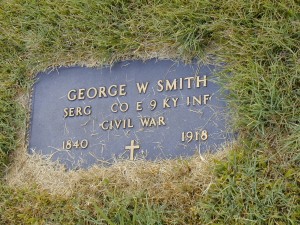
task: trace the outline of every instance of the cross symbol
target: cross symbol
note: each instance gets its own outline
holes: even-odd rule
[[[132,160],[133,162],[134,158],[134,150],[138,149],[141,147],[139,145],[135,145],[135,141],[133,140],[131,140],[131,145],[129,146],[125,146],[125,150],[130,150],[130,160]]]

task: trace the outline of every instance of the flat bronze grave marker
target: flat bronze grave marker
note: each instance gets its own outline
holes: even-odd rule
[[[116,63],[111,67],[95,68],[77,67],[61,68],[38,74],[33,89],[31,117],[31,122],[29,132],[29,152],[33,154],[40,154],[49,156],[53,160],[58,160],[69,169],[87,168],[95,164],[108,165],[124,159],[134,160],[141,159],[151,160],[175,158],[190,156],[208,151],[214,151],[229,140],[231,136],[227,130],[226,121],[226,103],[214,76],[221,67],[194,63],[187,65],[181,62],[176,62],[169,60],[159,60],[153,59],[145,62],[139,61],[127,61]]]

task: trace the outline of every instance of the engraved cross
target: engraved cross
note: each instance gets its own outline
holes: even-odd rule
[[[136,150],[140,148],[140,147],[139,145],[135,145],[135,141],[133,140],[131,140],[131,145],[129,146],[125,146],[125,150],[130,150],[130,160],[132,160],[133,162],[134,158],[134,150]]]

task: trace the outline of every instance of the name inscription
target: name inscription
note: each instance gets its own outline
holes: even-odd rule
[[[50,156],[54,160],[58,160],[70,168],[89,167],[95,164],[101,164],[108,165],[122,159],[136,160],[141,158],[152,160],[190,156],[196,153],[201,153],[209,150],[213,151],[229,139],[226,129],[226,104],[213,75],[219,68],[212,65],[185,64],[168,60],[154,60],[144,61],[127,61],[115,64],[114,66],[94,69],[74,67],[54,70],[49,73],[38,74],[34,89],[32,103],[32,117],[30,133],[29,150],[31,152]]]

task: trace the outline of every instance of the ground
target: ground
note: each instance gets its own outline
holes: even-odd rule
[[[164,1],[79,1],[37,1],[5,0],[0,3],[0,160],[1,167],[0,200],[0,223],[5,224],[300,224],[299,195],[300,169],[299,165],[300,153],[300,101],[299,48],[300,44],[299,1],[286,0],[282,1],[260,0],[252,1],[232,0]],[[194,58],[205,61],[207,54],[226,64],[226,70],[222,75],[223,87],[231,92],[229,98],[234,128],[240,133],[235,146],[214,156],[209,155],[188,160],[167,161],[159,163],[123,163],[110,168],[94,168],[89,171],[66,172],[57,165],[43,163],[42,159],[26,156],[25,151],[25,134],[29,112],[28,102],[34,74],[50,67],[72,65],[93,66],[107,64],[124,59],[147,59],[155,57],[178,59],[188,61]]]

